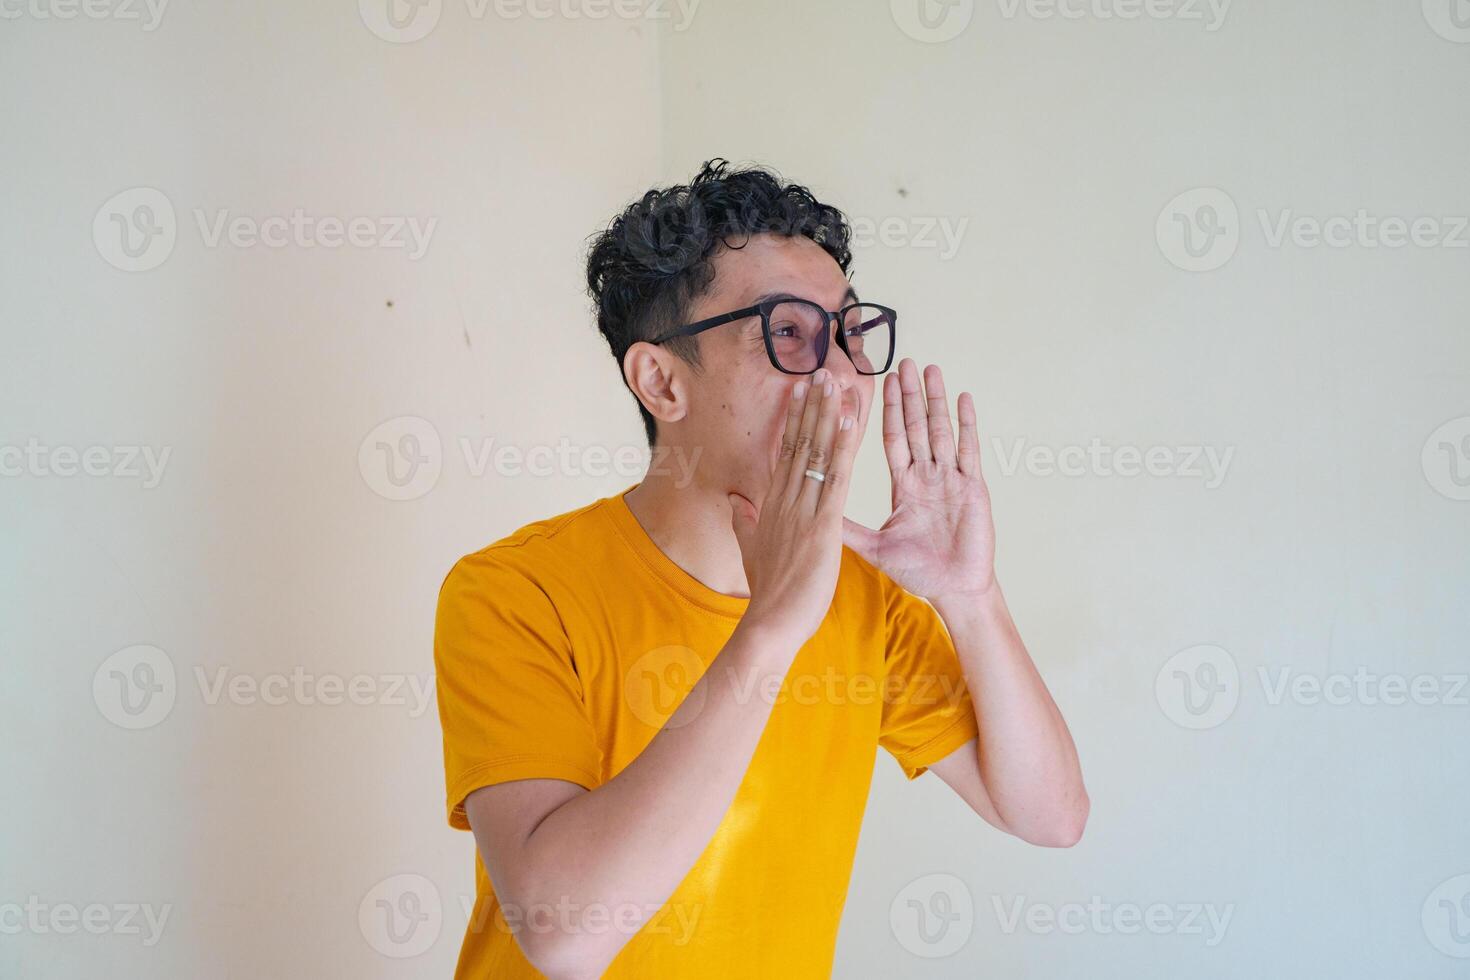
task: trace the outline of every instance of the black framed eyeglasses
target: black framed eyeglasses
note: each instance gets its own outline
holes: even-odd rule
[[[894,356],[896,331],[896,311],[886,306],[870,303],[851,304],[837,311],[828,311],[812,301],[792,298],[778,298],[689,324],[649,342],[659,344],[678,337],[691,336],[721,325],[760,315],[764,342],[772,366],[786,374],[812,374],[824,364],[830,345],[829,324],[836,320],[840,328],[836,331],[837,343],[862,375],[879,375],[889,370]]]

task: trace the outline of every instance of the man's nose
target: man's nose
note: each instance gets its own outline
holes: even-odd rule
[[[834,386],[834,394],[841,398],[840,405],[844,413],[852,413],[855,418],[861,409],[860,380],[863,376],[857,370],[850,358],[834,340],[822,365],[831,373]]]
[[[832,320],[832,331],[823,365],[832,373],[834,382],[839,385],[839,392],[844,392],[855,384],[860,376],[849,356],[843,349],[836,339],[836,332],[842,326],[835,316]]]

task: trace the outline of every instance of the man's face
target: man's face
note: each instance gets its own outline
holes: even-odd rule
[[[698,466],[700,482],[741,493],[759,507],[779,452],[790,390],[796,381],[811,382],[811,377],[781,373],[770,362],[763,339],[759,315],[711,329],[699,334],[702,374],[685,373],[688,408],[677,436],[668,440],[690,451],[702,446]],[[689,322],[752,306],[776,294],[813,301],[832,312],[856,301],[845,276],[830,255],[809,238],[762,234],[752,236],[742,249],[722,248],[714,257],[715,277],[709,290],[695,301]],[[843,414],[853,416],[861,437],[874,390],[874,376],[860,375],[836,341],[834,325],[829,324],[829,349],[823,366],[831,373],[835,397],[841,397]]]

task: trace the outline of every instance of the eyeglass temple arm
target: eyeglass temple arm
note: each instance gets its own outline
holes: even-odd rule
[[[757,306],[724,314],[687,325],[649,342],[656,344],[660,344],[668,340],[684,336],[689,336],[760,313],[762,308]]]

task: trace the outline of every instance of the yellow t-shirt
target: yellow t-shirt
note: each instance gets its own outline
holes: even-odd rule
[[[878,745],[891,752],[910,779],[978,734],[973,709],[950,638],[933,607],[903,589],[845,546],[835,597],[821,628],[801,647],[780,690],[744,689],[743,696],[775,702],[737,796],[710,843],[666,905],[629,939],[604,976],[616,978],[828,977]],[[649,538],[623,499],[629,489],[529,526],[456,562],[442,586],[437,614],[435,656],[451,827],[469,829],[462,802],[477,788],[522,778],[556,778],[594,789],[612,779],[640,753],[727,641],[749,601],[710,590],[676,565]],[[511,928],[546,927],[582,910],[545,909],[531,924],[501,910],[477,853],[475,902],[455,976],[461,980],[540,978],[521,952]],[[617,928],[621,909],[587,910],[586,928]]]

